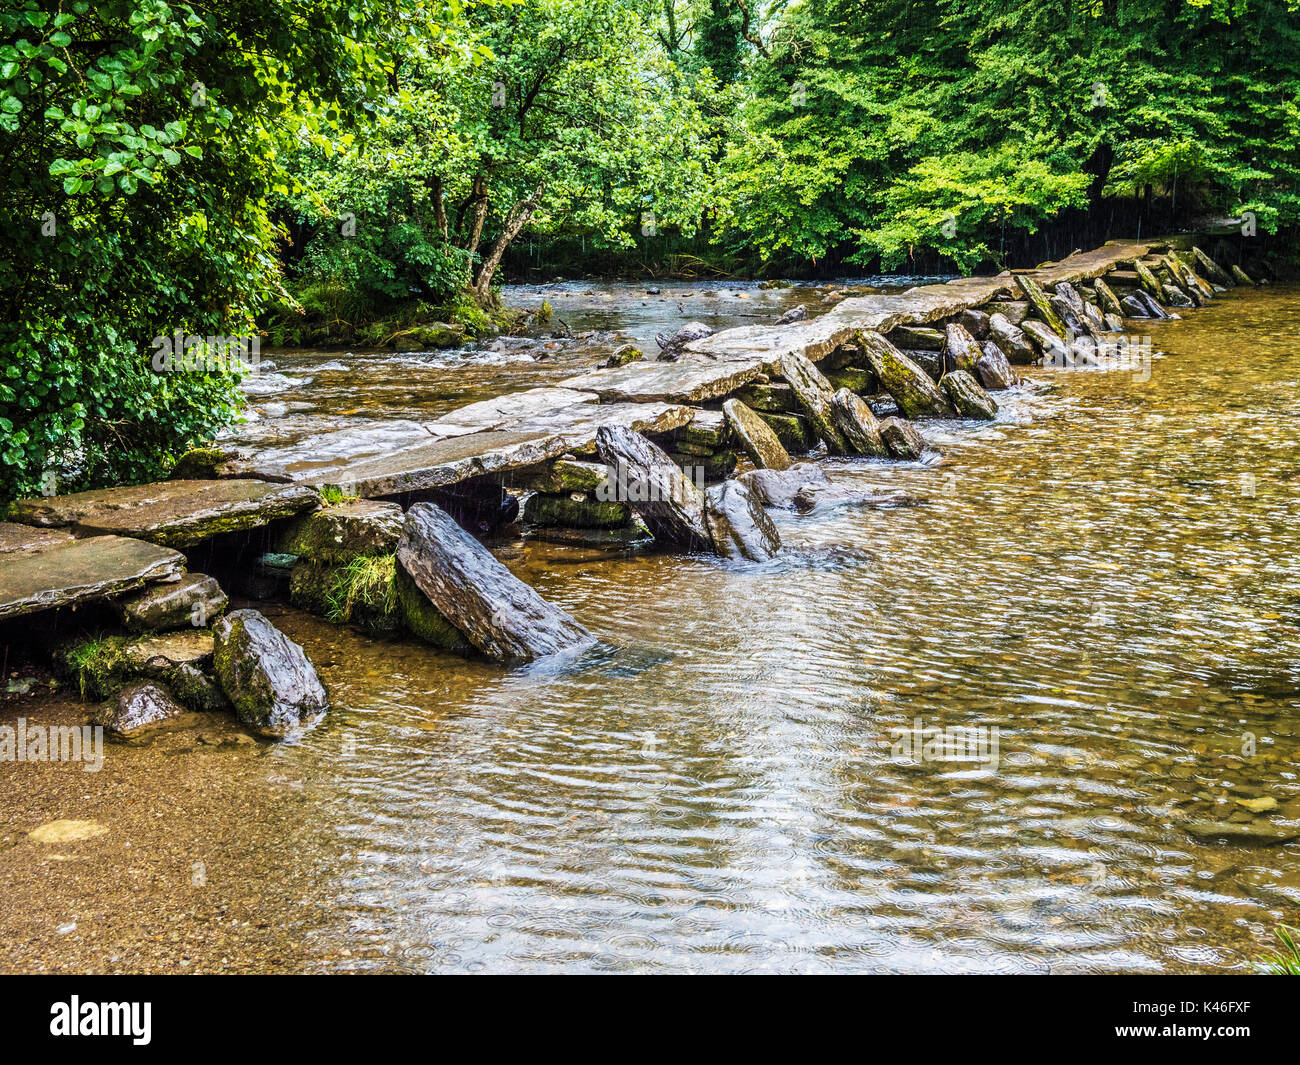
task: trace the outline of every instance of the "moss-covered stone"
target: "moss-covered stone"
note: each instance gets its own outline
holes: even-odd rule
[[[449,622],[428,599],[402,567],[398,565],[395,576],[395,586],[399,608],[406,630],[423,641],[441,649],[467,655],[472,648],[465,636]]]
[[[780,413],[796,414],[799,408],[797,399],[790,385],[782,383],[751,384],[738,390],[735,396],[753,410],[764,413]]]
[[[74,642],[55,652],[55,666],[58,673],[76,683],[83,698],[100,700],[114,696],[130,680],[141,678],[165,678],[178,666],[187,664],[199,668],[210,662],[213,651],[212,632],[205,629],[139,637],[112,636]]]
[[[1024,275],[1016,275],[1016,281],[1039,316],[1056,335],[1062,338],[1067,338],[1067,329],[1042,286],[1032,279]]]
[[[873,394],[879,390],[879,382],[874,373],[871,369],[850,365],[838,369],[826,372],[826,377],[837,391],[841,388],[845,388],[858,395],[868,395]]]
[[[772,430],[788,452],[799,453],[809,451],[815,446],[816,440],[806,420],[801,415],[776,413],[765,411],[755,411],[758,415]]]
[[[694,482],[698,479],[692,474],[699,468],[703,468],[703,479],[708,482],[724,480],[733,473],[739,461],[738,453],[733,450],[720,450],[706,456],[692,455],[679,452],[669,452],[670,459],[688,473],[688,478]]]
[[[400,538],[404,519],[402,510],[398,504],[361,500],[319,510],[294,521],[286,530],[281,541],[282,550],[287,553],[331,564],[345,564],[360,556],[371,557],[393,553]]]
[[[532,524],[573,527],[578,528],[611,528],[626,525],[631,519],[631,509],[626,503],[615,501],[602,501],[592,498],[585,493],[560,494],[534,493],[526,502],[524,510],[524,521]]]
[[[338,565],[305,558],[295,563],[290,583],[290,601],[300,608],[337,624],[352,623],[373,635],[385,636],[394,635],[403,628],[395,584],[396,565],[392,554],[383,556],[356,556],[349,563]]]

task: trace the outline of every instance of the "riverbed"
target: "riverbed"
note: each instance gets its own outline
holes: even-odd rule
[[[1250,846],[1188,831],[1208,821],[1272,830],[1300,827],[1300,524],[1300,288],[1235,292],[1175,322],[1129,323],[1151,336],[1152,359],[1122,371],[1030,370],[1031,386],[1005,399],[995,423],[927,425],[939,464],[822,460],[834,481],[906,489],[920,504],[881,511],[848,507],[776,514],[785,552],[767,565],[508,541],[498,556],[600,637],[604,648],[571,665],[512,670],[367,638],[285,607],[267,611],[314,659],[335,700],[329,720],[295,745],[240,743],[228,726],[110,747],[97,775],[66,765],[0,766],[0,969],[86,971],[1110,972],[1249,972],[1280,922],[1300,923],[1300,842]],[[983,728],[982,761],[902,759],[898,742],[916,728]],[[56,818],[94,820],[108,832],[74,844],[36,844],[25,833]],[[5,716],[75,720],[81,709],[59,695],[4,700]]]

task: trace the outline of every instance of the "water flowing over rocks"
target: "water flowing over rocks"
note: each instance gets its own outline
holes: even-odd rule
[[[969,372],[962,370],[957,370],[945,375],[940,384],[957,410],[963,417],[982,420],[991,420],[996,416],[998,405],[979,384]]]
[[[893,458],[904,460],[915,460],[920,459],[925,449],[924,441],[920,434],[910,422],[896,417],[890,417],[881,421],[881,437]]]
[[[287,739],[316,722],[330,708],[328,695],[313,666],[300,645],[289,639],[258,611],[245,609],[232,612],[219,620],[214,627],[214,667],[220,684],[242,723],[267,738]]]
[[[536,591],[516,577],[483,546],[436,505],[419,502],[408,509],[404,531],[397,550],[397,561],[427,598],[482,653],[501,661],[524,661],[588,646],[595,640],[570,614],[544,600]]]
[[[765,507],[786,508],[792,506],[796,495],[806,486],[824,484],[827,480],[825,473],[818,467],[810,463],[797,463],[785,470],[760,469],[746,472],[738,478]]]

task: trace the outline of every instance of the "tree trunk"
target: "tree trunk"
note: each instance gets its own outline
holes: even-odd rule
[[[472,287],[474,295],[480,305],[486,305],[490,300],[490,284],[506,249],[528,223],[539,205],[546,187],[543,180],[526,199],[515,204],[511,209],[488,255],[484,260]]]

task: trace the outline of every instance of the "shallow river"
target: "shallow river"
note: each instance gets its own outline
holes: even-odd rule
[[[171,855],[130,859],[154,876],[161,924],[213,903],[184,901],[189,864],[212,850],[206,892],[288,923],[278,965],[345,970],[1064,972],[1250,970],[1280,921],[1300,921],[1300,842],[1255,847],[1189,834],[1188,824],[1227,820],[1247,831],[1300,827],[1300,522],[1300,289],[1236,293],[1177,322],[1149,326],[1156,357],[1148,372],[1040,371],[991,426],[935,425],[926,434],[945,456],[938,466],[828,461],[834,480],[904,487],[924,502],[914,508],[778,514],[786,549],[779,562],[758,566],[657,554],[616,557],[537,543],[505,548],[506,562],[618,650],[566,670],[505,670],[358,636],[288,610],[277,621],[305,644],[332,689],[336,712],[298,746],[114,748],[100,778],[77,782],[83,792],[110,787],[111,775],[233,776],[266,810],[202,832],[183,820],[223,814],[158,792],[153,817],[174,820],[186,843]],[[919,720],[922,726],[988,728],[984,761],[901,761],[892,745]],[[237,926],[217,948],[191,933],[186,965],[219,969],[251,948]],[[77,960],[104,969],[131,965],[152,949],[119,933],[109,955],[68,944]],[[266,879],[221,869],[266,849]],[[1257,817],[1237,800],[1277,800]]]

